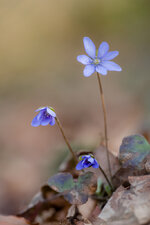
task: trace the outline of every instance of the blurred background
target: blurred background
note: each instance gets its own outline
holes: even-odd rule
[[[149,134],[150,116],[149,88],[150,82],[149,74],[150,66],[149,60],[150,44],[150,31],[149,27],[150,17],[150,1],[132,0],[121,1],[117,0],[43,0],[0,0],[0,214],[9,214],[16,213],[27,205],[32,197],[55,171],[67,153],[65,145],[57,126],[32,128],[30,124],[36,113],[34,112],[39,106],[48,105],[54,107],[70,141],[75,149],[97,148],[103,136],[103,117],[97,80],[95,74],[88,78],[83,77],[82,73],[84,66],[76,61],[77,55],[85,53],[82,40],[84,36],[90,37],[98,47],[102,41],[107,41],[110,45],[110,50],[119,50],[120,54],[115,60],[123,68],[123,72],[109,72],[107,76],[102,78],[108,117],[110,150],[117,155],[123,137],[136,133]]]

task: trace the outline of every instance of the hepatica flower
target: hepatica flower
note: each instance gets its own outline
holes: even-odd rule
[[[97,72],[103,75],[107,75],[107,71],[120,71],[122,70],[120,66],[114,62],[109,60],[115,59],[114,58],[120,53],[117,51],[109,51],[109,44],[106,42],[102,42],[99,47],[98,51],[97,51],[95,46],[91,39],[88,37],[84,37],[83,40],[85,50],[87,54],[88,55],[81,55],[77,56],[77,60],[81,63],[85,65],[85,67],[83,73],[85,77],[87,77],[91,76],[94,72]]]
[[[96,168],[100,167],[99,166],[99,165],[95,158],[91,155],[83,155],[85,156],[81,156],[80,159],[81,159],[79,163],[77,164],[76,169],[77,170],[79,170],[93,166],[91,167]]]
[[[45,126],[49,124],[52,126],[55,124],[55,120],[56,114],[53,108],[51,107],[40,107],[42,108],[38,108],[35,112],[39,112],[38,113],[34,118],[32,121],[31,125],[34,127],[36,127],[41,126],[39,125]]]

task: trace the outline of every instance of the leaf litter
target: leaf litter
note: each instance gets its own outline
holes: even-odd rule
[[[25,211],[18,215],[27,219],[31,222],[37,223],[43,225],[50,225],[64,224],[68,225],[72,224],[79,225],[87,224],[98,225],[127,225],[125,224],[135,225],[150,224],[150,177],[149,173],[150,146],[144,137],[140,135],[132,135],[123,139],[119,153],[118,158],[111,154],[111,162],[113,178],[113,182],[115,185],[115,192],[111,194],[104,178],[99,170],[94,170],[92,167],[80,172],[73,173],[71,160],[66,161],[61,170],[66,172],[61,172],[53,176],[49,179],[47,184],[42,187],[40,192],[35,196]],[[107,174],[108,172],[106,161],[105,149],[102,145],[100,148],[92,152]],[[87,153],[86,151],[80,151],[80,155]],[[96,180],[97,182],[97,190],[96,187]]]

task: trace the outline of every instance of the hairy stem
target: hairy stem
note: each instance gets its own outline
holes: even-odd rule
[[[106,151],[107,157],[108,167],[111,180],[112,181],[111,167],[110,164],[109,152],[108,147],[108,138],[107,125],[107,121],[106,110],[105,106],[104,97],[102,85],[99,73],[97,71],[97,77],[99,85],[100,94],[102,105],[103,111],[104,121],[104,125],[105,141]]]
[[[55,119],[60,130],[64,139],[67,146],[68,146],[69,150],[73,157],[76,163],[77,162],[78,162],[77,158],[75,154],[72,149],[71,145],[70,145],[68,140],[64,132],[61,124],[58,118],[56,117]]]

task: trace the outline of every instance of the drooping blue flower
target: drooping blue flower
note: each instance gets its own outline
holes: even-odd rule
[[[96,168],[100,167],[99,166],[99,165],[95,158],[91,155],[83,155],[85,156],[81,156],[81,162],[80,160],[76,167],[76,170],[79,170],[93,166],[91,167]]]
[[[38,108],[35,112],[39,112],[34,118],[32,121],[31,125],[34,127],[36,127],[41,126],[39,125],[45,126],[49,124],[52,126],[55,124],[55,120],[56,114],[53,108],[51,107],[42,107]]]
[[[90,76],[95,72],[97,72],[103,75],[107,75],[107,71],[122,71],[122,69],[119,65],[112,61],[109,61],[115,58],[119,53],[118,51],[110,51],[109,53],[109,46],[107,42],[102,42],[99,47],[98,51],[96,51],[96,48],[94,44],[90,38],[88,37],[84,37],[83,40],[85,50],[87,54],[88,55],[81,55],[77,56],[77,60],[81,63],[85,65],[85,67],[83,73],[85,77],[89,77]]]

